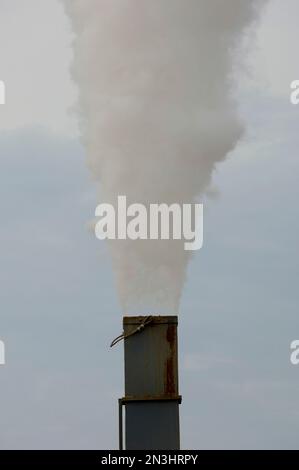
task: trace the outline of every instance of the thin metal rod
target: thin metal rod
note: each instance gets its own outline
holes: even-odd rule
[[[120,399],[118,400],[119,406],[119,450],[123,450],[123,406],[122,399]]]

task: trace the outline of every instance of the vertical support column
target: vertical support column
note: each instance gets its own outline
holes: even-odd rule
[[[124,317],[123,322],[125,339],[124,343],[125,357],[125,396],[122,400],[122,404],[125,405],[125,441],[127,450],[176,450],[180,448],[179,416],[179,405],[181,401],[178,388],[178,365],[177,332],[178,317],[174,316],[159,316],[145,317],[140,316],[136,317]]]

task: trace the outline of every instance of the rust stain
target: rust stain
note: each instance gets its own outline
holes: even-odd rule
[[[168,342],[169,342],[171,349],[173,349],[175,343],[176,333],[176,329],[175,325],[169,325],[167,328],[167,332],[166,337]]]
[[[173,358],[171,357],[167,359],[166,366],[166,385],[165,394],[167,395],[171,395],[175,393],[175,388],[174,371]]]
[[[175,350],[176,332],[176,325],[170,325],[167,327],[166,338],[169,344],[170,354],[166,361],[165,368],[165,395],[172,395],[176,393],[175,375],[174,366],[175,368],[174,359]]]

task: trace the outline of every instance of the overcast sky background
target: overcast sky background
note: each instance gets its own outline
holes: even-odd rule
[[[0,0],[0,79],[6,82],[8,104],[0,107],[0,207],[1,219],[0,242],[0,337],[6,344],[7,365],[0,368],[0,449],[77,448],[117,448],[117,400],[123,393],[123,346],[110,350],[109,343],[121,330],[122,313],[117,299],[108,255],[105,247],[86,229],[96,206],[95,189],[85,165],[84,150],[79,142],[76,115],[70,111],[78,95],[69,75],[72,33],[60,3],[55,0]],[[239,83],[238,98],[241,112],[248,125],[248,135],[226,162],[218,167],[213,181],[220,197],[206,202],[204,247],[191,262],[182,303],[179,328],[180,342],[180,382],[183,401],[181,408],[182,448],[299,448],[299,368],[290,364],[290,342],[299,338],[298,243],[299,228],[298,141],[299,107],[290,105],[290,81],[299,78],[299,63],[295,48],[299,41],[299,2],[295,0],[270,0],[248,59],[250,71]]]

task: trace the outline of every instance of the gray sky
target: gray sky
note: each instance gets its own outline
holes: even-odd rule
[[[69,77],[71,33],[60,4],[53,0],[0,0],[0,77],[7,85],[7,104],[0,107],[0,205],[2,220],[0,235],[1,270],[0,307],[0,338],[6,343],[7,365],[0,368],[0,448],[113,448],[117,446],[117,398],[123,395],[122,346],[109,351],[109,341],[121,331],[121,316],[106,248],[86,229],[96,204],[95,189],[85,165],[84,151],[79,142],[75,115],[68,113],[76,98],[76,89]],[[299,337],[298,300],[298,177],[299,163],[297,158],[299,109],[289,104],[289,83],[299,77],[295,47],[299,39],[298,27],[299,3],[295,0],[271,0],[264,16],[249,57],[250,73],[240,84],[238,94],[241,112],[248,125],[248,135],[224,164],[218,167],[213,181],[220,197],[206,202],[204,248],[192,260],[181,306],[180,327],[180,360],[182,444],[184,448],[298,448],[299,416],[299,368],[289,365],[290,342]]]

